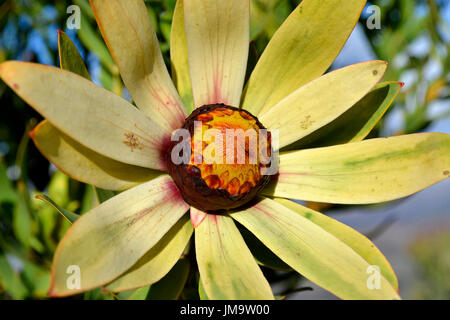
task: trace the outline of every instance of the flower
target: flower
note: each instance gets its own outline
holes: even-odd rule
[[[246,228],[288,266],[339,297],[347,299],[399,299],[397,279],[388,261],[368,239],[354,230],[330,218],[287,199],[347,204],[367,204],[387,201],[407,196],[449,177],[450,163],[450,136],[438,133],[426,133],[360,141],[365,138],[389,106],[401,87],[398,82],[378,83],[387,67],[384,61],[369,61],[324,74],[348,38],[367,1],[325,1],[303,0],[274,35],[257,64],[243,90],[249,44],[249,0],[178,0],[174,16],[171,36],[172,82],[161,55],[158,42],[142,0],[90,0],[98,25],[137,108],[120,97],[69,71],[23,62],[6,62],[0,65],[0,76],[20,96],[46,118],[32,133],[33,140],[42,153],[62,171],[75,179],[104,189],[124,191],[85,214],[74,223],[57,248],[52,267],[50,296],[65,296],[102,286],[108,290],[121,291],[155,283],[171,270],[195,233],[195,250],[202,290],[209,299],[273,299],[273,293],[237,227]],[[173,131],[181,128],[193,107],[219,104],[244,108],[272,132],[279,131],[279,173],[251,204],[225,214],[206,213],[188,205],[167,171],[167,151]],[[375,291],[368,283],[368,270],[377,265],[379,285]],[[69,286],[68,276],[74,265],[80,269],[80,286]],[[83,66],[63,63],[65,46],[61,46],[62,67],[86,76]]]

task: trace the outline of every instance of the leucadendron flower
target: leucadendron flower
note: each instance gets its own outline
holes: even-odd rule
[[[75,55],[64,55],[67,45],[60,45],[62,69],[37,64],[11,61],[0,65],[0,76],[15,92],[46,118],[32,133],[33,140],[42,153],[63,172],[75,179],[102,188],[122,192],[83,215],[74,223],[57,248],[52,266],[50,296],[61,297],[100,287],[116,292],[150,285],[164,277],[179,260],[194,233],[196,257],[203,297],[211,299],[273,299],[274,295],[258,264],[271,266],[249,250],[238,228],[249,231],[286,265],[337,296],[346,299],[399,299],[397,279],[389,263],[371,241],[356,231],[324,215],[287,199],[344,204],[366,204],[383,202],[408,196],[449,177],[450,163],[450,135],[438,133],[423,133],[362,141],[389,107],[402,85],[396,81],[378,84],[388,65],[382,61],[367,61],[324,74],[340,51],[353,29],[365,4],[365,0],[303,0],[276,32],[257,63],[243,91],[249,47],[249,0],[178,0],[174,14],[171,37],[172,81],[164,63],[157,39],[143,0],[92,0],[91,4],[99,27],[136,107],[119,96],[92,83]],[[191,125],[186,120],[191,113],[206,126],[214,128],[244,128],[258,125],[279,133],[279,171],[262,190],[254,191],[262,177],[250,166],[189,164],[175,169],[170,156],[172,131]],[[80,287],[67,285],[72,266],[80,269]],[[379,285],[375,288],[367,284],[372,265],[380,270]],[[230,209],[237,198],[246,200],[231,210],[204,213],[205,208]]]

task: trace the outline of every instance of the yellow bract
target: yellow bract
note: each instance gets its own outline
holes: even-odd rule
[[[381,273],[390,283],[394,289],[398,290],[398,280],[389,262],[374,244],[365,236],[348,226],[338,221],[318,212],[305,207],[290,200],[277,198],[275,200],[291,210],[296,212],[331,234],[351,248],[371,265],[375,265],[379,267]]]
[[[450,167],[450,135],[441,133],[422,133],[395,137],[372,139],[364,141],[329,147],[288,152],[280,155],[280,164],[278,181],[263,191],[265,194],[280,197],[322,202],[349,204],[359,204],[383,202],[404,197],[412,194],[449,177]]]
[[[155,33],[144,2],[140,0],[127,0],[126,2],[118,0],[90,0],[98,24],[107,45],[120,71],[121,76],[134,101],[139,108],[154,121],[169,131],[176,130],[183,124],[186,112],[171,79],[164,62],[157,37]]]
[[[280,148],[296,141],[329,123],[347,110],[373,88],[382,76],[386,68],[386,63],[382,61],[369,61],[344,68],[327,74],[307,84],[289,95],[267,111],[261,113],[259,119],[269,130],[279,130],[279,144]]]
[[[244,94],[242,106],[253,114],[257,116],[262,112],[267,110],[298,88],[320,76],[327,70],[342,48],[347,40],[360,16],[361,12],[367,0],[329,0],[325,1],[309,0],[303,0],[299,6],[295,9],[276,32],[263,53],[251,75]]]
[[[170,178],[165,175],[121,193],[88,212],[75,222],[59,244],[55,254],[52,269],[52,280],[50,290],[50,296],[65,296],[92,289],[110,282],[115,279],[131,267],[149,250],[161,239],[189,208],[182,199]],[[80,287],[71,287],[68,271],[73,266],[80,271]]]
[[[131,269],[107,286],[105,289],[116,292],[123,291],[137,288],[149,285],[158,281],[169,272],[180,258],[188,243],[193,232],[193,228],[189,220],[189,215],[184,215],[164,236],[158,243],[141,258],[138,261]]]
[[[236,0],[220,1],[188,0],[184,2],[184,17],[188,51],[189,67],[195,107],[212,104],[223,103],[230,106],[239,107],[240,99],[245,76],[249,45],[249,1]]]
[[[273,299],[273,295],[269,284],[263,275],[256,262],[231,218],[226,216],[209,214],[201,224],[196,228],[195,233],[196,255],[203,286],[209,299]]]
[[[332,234],[306,218],[302,215],[284,206],[280,203],[269,199],[264,199],[249,209],[231,214],[232,217],[253,233],[272,251],[295,270],[320,286],[343,299],[399,299],[398,294],[386,278],[381,275],[379,279],[380,287],[374,291],[368,284],[368,272],[370,264],[351,248]]]
[[[404,83],[393,81],[378,83],[373,89],[360,100],[337,118],[331,122],[284,148],[284,150],[296,150],[335,145],[360,141],[366,138],[392,104],[395,98],[399,93]]]
[[[160,170],[165,170],[165,162],[161,159],[160,150],[165,141],[170,138],[170,133],[148,118],[144,117],[140,111],[121,97],[96,85],[90,81],[73,73],[56,68],[32,63],[9,61],[0,65],[0,75],[16,92],[20,96],[40,113],[58,129],[83,145],[103,155],[124,163]]]
[[[184,14],[183,1],[177,1],[176,4],[172,21],[172,24],[170,40],[170,54],[172,69],[172,78],[188,113],[191,113],[194,108],[193,103],[193,97],[191,81],[189,72],[188,53],[186,36],[184,24]]]
[[[105,189],[110,190],[125,190],[152,179],[162,173],[144,168],[123,163],[101,155],[83,146],[55,128],[48,121],[44,120],[32,131],[32,137],[35,144],[41,153],[58,168],[73,179]]]

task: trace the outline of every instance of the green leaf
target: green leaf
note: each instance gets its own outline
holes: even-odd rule
[[[75,222],[80,216],[67,210],[66,210],[58,205],[51,199],[46,195],[44,194],[40,194],[42,195],[37,195],[36,198],[42,200],[46,202],[52,206],[62,215],[71,223]]]
[[[24,264],[23,277],[26,282],[31,286],[32,294],[33,298],[43,298],[47,297],[47,292],[49,288],[50,282],[50,273],[48,269],[43,267],[28,260],[24,260]]]
[[[255,40],[259,36],[266,26],[267,22],[274,14],[274,9],[281,0],[251,0],[250,5],[251,5],[250,10],[250,40]]]
[[[53,252],[56,247],[56,241],[61,237],[55,236],[60,232],[64,232],[71,223],[66,219],[51,206],[48,205],[47,202],[41,200],[35,197],[40,193],[36,192],[32,196],[32,206],[36,213],[41,229],[41,236],[47,249]],[[69,198],[69,177],[59,171],[54,172],[48,185],[48,197],[52,199],[58,206],[70,211],[76,210],[74,202],[70,203]],[[83,209],[81,212],[85,212]]]
[[[261,265],[272,269],[286,271],[290,271],[293,269],[284,262],[271,251],[256,237],[248,230],[242,226],[238,225],[239,232],[240,232],[256,261]]]
[[[152,21],[153,27],[156,33],[158,33],[159,29],[158,21],[157,16],[155,12],[152,8],[151,6],[147,6],[147,10],[149,14],[150,20]]]
[[[198,288],[199,296],[201,300],[209,300],[209,299],[204,288],[202,283],[201,278],[199,278],[198,283]]]
[[[44,245],[40,242],[38,238],[34,236],[32,236],[31,238],[30,236],[29,243],[30,247],[34,249],[37,252],[41,254],[43,254],[45,250],[45,249]]]
[[[24,246],[29,247],[32,236],[32,227],[33,221],[26,202],[28,200],[24,197],[28,197],[24,189],[24,183],[21,181],[19,181],[17,191],[18,194],[17,201],[14,206],[13,213],[13,227],[14,233],[17,238]]]
[[[63,69],[68,70],[86,78],[92,80],[84,63],[84,62],[75,45],[67,35],[63,32],[59,30],[58,33],[58,42],[60,62],[60,67]]]
[[[102,188],[94,187],[95,194],[97,199],[99,203],[102,203],[108,200],[116,195],[115,191],[103,189]]]
[[[0,287],[4,288],[8,294],[14,299],[23,299],[28,295],[28,291],[19,274],[12,269],[5,255],[0,254]]]
[[[17,199],[17,195],[14,189],[12,184],[9,179],[7,175],[7,169],[5,165],[2,161],[2,159],[0,159],[0,203],[5,202],[9,202],[13,203],[18,200]]]
[[[190,264],[188,260],[182,257],[175,265],[168,274],[159,281],[151,286],[149,293],[146,300],[176,300],[180,295],[186,283],[189,274]]]
[[[161,21],[160,26],[161,33],[162,33],[164,37],[167,42],[170,42],[171,28],[171,23],[169,22]]]
[[[147,295],[148,295],[150,288],[150,286],[146,286],[146,287],[139,288],[134,291],[127,299],[128,300],[146,300]]]
[[[76,5],[80,6],[82,12],[88,16],[86,17],[88,17],[93,20],[95,17],[91,7],[88,0],[75,0],[73,1]]]
[[[81,41],[86,47],[89,50],[93,52],[97,55],[101,62],[103,66],[105,66],[112,75],[116,75],[119,74],[118,68],[115,64],[113,59],[106,46],[99,35],[96,32],[90,23],[90,22],[82,12],[81,17],[82,32],[79,32],[78,35]]]

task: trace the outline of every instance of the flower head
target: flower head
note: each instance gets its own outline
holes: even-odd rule
[[[44,155],[69,176],[98,187],[122,192],[85,214],[74,223],[57,248],[53,263],[50,296],[64,296],[103,286],[112,291],[121,291],[155,283],[170,271],[188,245],[193,232],[201,286],[209,299],[272,299],[274,294],[257,264],[268,265],[262,258],[256,261],[234,221],[251,232],[286,265],[341,298],[398,299],[398,281],[387,260],[369,240],[354,230],[330,218],[287,199],[349,204],[363,204],[387,201],[407,196],[449,177],[450,161],[450,136],[445,134],[426,133],[363,141],[392,102],[402,85],[398,82],[378,83],[387,67],[384,61],[369,61],[324,74],[348,38],[365,4],[365,0],[327,1],[303,0],[277,31],[263,53],[244,88],[249,42],[249,0],[178,0],[173,20],[171,42],[172,82],[163,60],[155,33],[142,0],[90,0],[98,25],[137,108],[117,95],[68,70],[21,62],[7,62],[0,65],[0,76],[13,90],[46,118],[32,133],[33,140]],[[263,134],[266,138],[256,149],[256,160],[252,162],[251,139],[237,141],[230,150],[243,152],[243,162],[236,164],[239,155],[220,154],[217,147],[211,150],[212,140],[205,140],[205,133],[195,136],[195,120],[200,129],[214,129],[223,134],[228,129],[255,129],[257,142]],[[367,270],[372,264],[380,268],[380,290],[371,290],[367,285]],[[81,287],[73,288],[67,285],[67,268],[74,265],[81,269]],[[188,155],[177,148],[174,132],[182,128],[189,132]],[[263,171],[273,163],[277,163],[275,175]],[[178,163],[173,159],[174,153],[187,161]],[[206,162],[207,154],[213,158],[213,163]],[[272,155],[279,152],[279,163]]]
[[[213,211],[238,208],[254,198],[267,184],[270,178],[268,171],[271,165],[272,151],[270,134],[255,117],[245,110],[220,104],[199,107],[187,118],[183,127],[186,141],[173,142],[167,153],[167,162],[168,170],[181,192],[186,202],[195,207],[204,211]],[[273,170],[274,175],[277,170]]]

